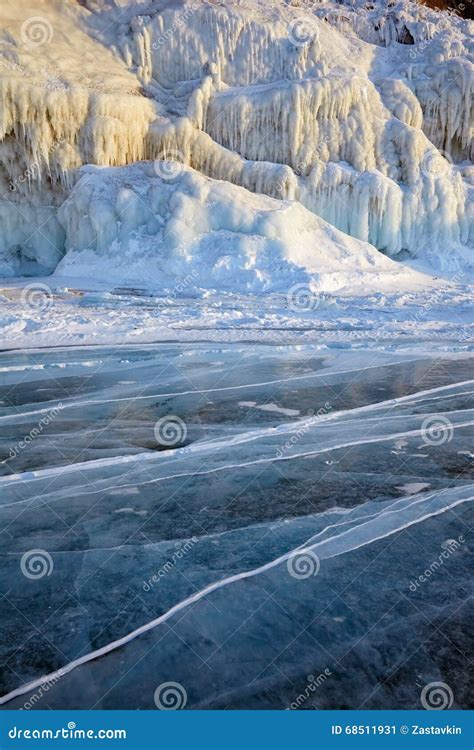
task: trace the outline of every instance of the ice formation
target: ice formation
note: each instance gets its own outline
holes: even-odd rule
[[[369,244],[353,238],[334,228],[296,202],[278,200],[252,193],[229,183],[213,180],[182,166],[172,181],[159,175],[166,161],[152,165],[145,163],[119,168],[84,167],[71,195],[59,209],[58,218],[65,232],[66,254],[55,271],[57,276],[86,278],[92,271],[95,278],[105,278],[118,284],[128,280],[141,288],[152,286],[173,290],[178,285],[189,295],[201,290],[239,290],[254,293],[284,291],[298,283],[320,290],[332,291],[365,278],[371,286],[379,286],[383,277],[402,272],[402,268]]]
[[[473,55],[469,21],[401,0],[387,11],[383,2],[367,11],[359,0],[349,6],[328,2],[300,7],[246,0],[218,5],[208,2],[154,0],[143,10],[142,3],[89,0],[84,3],[43,1],[40,6],[29,0],[19,7],[2,6],[0,65],[2,112],[0,123],[0,264],[2,274],[51,272],[70,245],[71,193],[84,165],[119,167],[143,160],[175,159],[207,176],[282,200],[296,201],[347,234],[370,243],[387,255],[428,257],[442,268],[454,254],[464,255],[474,237],[469,159],[473,152],[472,87]],[[101,230],[99,244],[117,240],[107,220]],[[94,205],[83,223],[102,221],[102,208]],[[184,237],[193,245],[201,241],[186,225]],[[149,189],[165,191],[151,202],[167,201],[168,185]],[[148,235],[161,231],[156,221],[147,224]],[[42,235],[34,235],[27,229],[40,226]],[[121,249],[133,240],[120,237]],[[154,248],[164,248],[157,234]]]

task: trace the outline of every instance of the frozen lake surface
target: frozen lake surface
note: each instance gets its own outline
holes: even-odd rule
[[[161,683],[176,682],[184,689],[188,708],[288,708],[304,694],[300,708],[417,708],[423,685],[440,680],[452,687],[455,708],[468,704],[468,564],[472,496],[472,359],[466,353],[426,355],[243,344],[187,343],[10,351],[0,354],[0,508],[2,533],[2,690],[6,706],[18,708],[33,700],[36,708],[155,708],[155,691]]]

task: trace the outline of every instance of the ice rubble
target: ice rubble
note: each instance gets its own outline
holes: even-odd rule
[[[3,274],[53,271],[64,248],[66,206],[55,217],[55,210],[67,199],[83,164],[119,166],[145,159],[176,158],[204,174],[280,199],[296,200],[340,229],[394,257],[403,251],[423,257],[428,248],[442,256],[472,240],[473,225],[465,163],[455,163],[472,155],[472,49],[467,21],[431,11],[409,2],[398,2],[381,20],[355,3],[350,9],[330,2],[308,9],[250,1],[225,4],[156,1],[146,5],[129,1],[118,4],[97,0],[83,4],[46,0],[40,5],[47,38],[39,47],[27,42],[23,25],[28,17],[38,16],[38,4],[27,0],[20,9],[2,8],[4,32],[0,60],[0,82],[3,104],[0,125],[0,214],[3,229],[0,250]],[[44,215],[48,230],[47,240],[31,236],[26,227],[42,225]]]

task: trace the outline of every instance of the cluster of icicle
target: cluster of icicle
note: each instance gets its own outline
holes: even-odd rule
[[[232,181],[247,188],[282,198],[296,199],[339,228],[395,256],[404,248],[415,254],[424,244],[468,242],[470,223],[466,209],[467,195],[462,173],[450,161],[468,157],[472,146],[472,118],[473,66],[460,35],[452,35],[449,25],[435,30],[440,14],[427,10],[427,19],[412,20],[415,43],[398,75],[372,80],[360,65],[352,68],[342,34],[313,16],[308,24],[308,43],[299,44],[290,18],[256,20],[255,16],[210,5],[163,12],[150,18],[137,17],[121,41],[123,55],[129,65],[135,62],[144,82],[158,94],[164,88],[172,98],[177,118],[165,131],[164,148],[171,154],[176,148],[191,165],[211,176]],[[407,4],[403,3],[397,18],[407,20]],[[439,157],[434,146],[443,150]]]
[[[147,96],[109,94],[71,84],[66,90],[44,90],[0,69],[1,120],[0,125],[0,199],[24,209],[10,212],[8,230],[0,241],[0,256],[21,250],[33,257],[41,251],[26,242],[25,200],[38,210],[60,205],[73,185],[78,166],[89,163],[105,166],[122,165],[145,159],[178,158],[211,177],[230,181],[251,190],[283,199],[295,199],[342,230],[394,256],[404,249],[415,255],[425,246],[444,248],[449,245],[469,242],[473,232],[464,167],[454,163],[472,156],[472,124],[473,63],[466,38],[444,27],[437,31],[432,14],[425,20],[405,18],[407,3],[391,31],[376,31],[382,38],[358,42],[362,60],[350,60],[350,46],[343,34],[346,20],[320,18],[326,4],[308,18],[309,39],[300,41],[301,29],[285,14],[261,20],[258,15],[210,4],[189,2],[146,16],[136,15],[122,27],[114,45],[127,67],[137,74]],[[378,78],[372,74],[374,41],[387,44],[399,38],[400,17],[410,31],[413,44],[403,46],[402,64]],[[359,37],[367,37],[372,20],[353,5],[347,15]],[[59,223],[49,238],[60,255],[63,237]],[[2,228],[7,207],[0,201]],[[39,174],[31,176],[32,164]]]
[[[453,10],[440,12],[439,8],[431,8],[426,4],[404,0],[375,0],[371,2],[364,0],[337,0],[333,2],[313,2],[309,0],[306,5],[312,8],[319,17],[324,19],[344,33],[351,32],[370,43],[387,46],[395,42],[406,44],[422,43],[432,39],[438,35],[441,26],[455,30],[459,30],[462,35],[466,26],[461,14]]]

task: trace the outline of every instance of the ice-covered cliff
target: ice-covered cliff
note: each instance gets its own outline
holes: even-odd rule
[[[210,0],[156,0],[146,3],[136,0],[26,0],[19,5],[10,0],[0,9],[0,83],[2,102],[0,122],[0,270],[3,275],[52,272],[70,245],[71,202],[91,181],[83,177],[80,192],[71,194],[83,164],[114,167],[149,159],[166,171],[169,158],[204,174],[280,200],[297,201],[339,229],[393,257],[427,257],[439,267],[449,266],[453,258],[465,257],[474,238],[472,196],[473,119],[472,115],[473,63],[472,25],[454,14],[440,13],[406,0],[388,4],[317,2],[294,3],[247,0],[217,3]],[[147,252],[168,253],[156,222],[147,225]],[[168,176],[159,185],[150,183],[154,203],[167,200]],[[102,206],[92,200],[83,222],[103,221]],[[199,238],[189,223],[183,235],[193,247]],[[145,171],[137,168],[116,179],[144,178]],[[99,249],[81,230],[82,250]],[[107,243],[111,222],[105,222],[100,240]],[[115,181],[113,172],[105,172],[101,180]],[[125,248],[123,231],[118,256]]]

